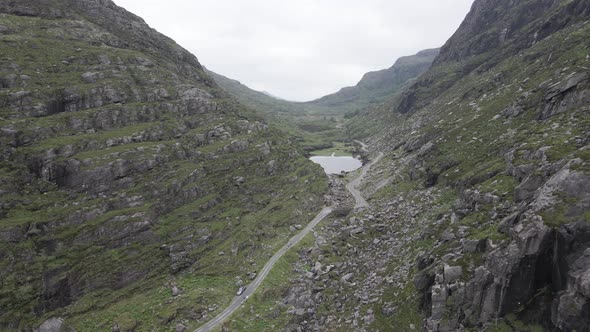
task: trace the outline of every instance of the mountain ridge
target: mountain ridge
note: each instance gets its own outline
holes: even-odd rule
[[[342,88],[338,92],[324,96],[315,100],[303,103],[307,105],[319,107],[339,108],[349,112],[357,112],[384,102],[393,95],[400,90],[410,81],[418,77],[427,70],[438,53],[440,49],[430,49],[421,51],[414,55],[399,57],[391,67],[386,69],[365,73],[361,79],[355,86]]]
[[[364,74],[356,87],[343,88],[339,93],[329,95],[312,102],[292,102],[275,98],[249,88],[238,81],[210,71],[208,72],[220,86],[242,103],[264,113],[268,120],[295,136],[308,153],[315,151],[326,151],[331,148],[344,153],[351,153],[350,147],[342,149],[343,144],[350,144],[350,140],[345,137],[343,130],[345,119],[353,117],[361,111],[384,102],[396,96],[418,76],[427,70],[439,49],[429,49],[412,56],[401,57],[390,68],[379,71]]]
[[[206,69],[207,72],[212,76],[216,83],[243,103],[252,107],[258,110],[269,114],[275,112],[283,113],[288,112],[304,112],[303,108],[300,103],[288,101],[274,96],[268,93],[261,91],[254,90],[243,84],[239,81]]]
[[[485,62],[490,66],[494,65],[493,56],[498,60],[517,55],[520,51],[535,45],[539,41],[569,25],[573,25],[587,17],[589,9],[585,1],[571,1],[565,2],[553,0],[542,1],[532,0],[516,2],[506,5],[503,0],[487,1],[476,0],[472,6],[471,10],[464,21],[455,33],[441,49],[441,52],[434,61],[433,65],[434,69],[443,63],[450,64],[448,68],[441,68],[440,72],[432,70],[407,91],[405,91],[397,107],[397,111],[404,113],[410,112],[412,108],[420,108],[430,101],[430,96],[441,93],[453,83],[456,78],[468,74],[474,70],[486,71],[482,66]],[[457,66],[461,71],[454,71],[453,66]],[[433,80],[440,83],[436,86],[432,85]],[[428,94],[422,90],[429,90]]]

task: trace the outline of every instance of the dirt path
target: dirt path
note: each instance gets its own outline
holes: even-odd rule
[[[219,326],[237,310],[259,287],[272,269],[275,264],[290,248],[298,243],[320,222],[332,212],[332,207],[326,207],[300,232],[291,238],[286,245],[285,245],[274,254],[259,273],[253,282],[247,285],[246,289],[241,295],[234,298],[228,307],[210,321],[199,328],[194,332],[208,332]],[[355,208],[368,207],[368,204],[356,187],[360,184],[370,168],[383,157],[383,153],[379,153],[378,157],[370,163],[362,167],[361,172],[358,177],[348,184],[346,187],[354,197],[356,202]],[[367,151],[367,145],[359,141],[355,141],[361,144],[363,150]]]

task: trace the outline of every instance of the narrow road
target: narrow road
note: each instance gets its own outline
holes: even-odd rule
[[[207,323],[195,331],[198,332],[207,332],[221,324],[224,320],[234,313],[249,296],[254,293],[267,276],[276,262],[293,246],[299,242],[321,221],[332,212],[332,208],[326,207],[300,232],[291,238],[286,245],[285,245],[273,255],[258,274],[254,281],[247,286],[245,291],[240,296],[236,296],[232,301],[230,305],[217,316]]]
[[[362,167],[360,175],[355,179],[346,185],[346,189],[352,194],[355,200],[355,209],[364,208],[368,207],[370,205],[366,201],[362,196],[360,192],[357,188],[361,183],[368,171],[373,165],[381,160],[383,156],[383,152],[379,152],[378,156],[372,161],[368,164]],[[360,141],[354,141],[359,143],[364,151],[369,152],[366,144]]]
[[[274,254],[259,273],[252,283],[247,286],[245,291],[240,295],[235,297],[227,308],[211,320],[196,330],[194,332],[208,332],[217,327],[225,320],[233,314],[257,289],[268,275],[274,265],[290,248],[298,243],[316,226],[326,217],[332,212],[332,207],[326,207],[318,213],[312,221],[300,232],[291,238],[286,245],[285,245]],[[379,153],[378,157],[370,163],[362,167],[360,175],[350,183],[346,187],[354,197],[356,201],[355,208],[368,206],[368,204],[356,188],[360,183],[372,165],[379,161],[383,157],[383,153]],[[358,141],[366,152],[367,146],[363,143]]]
[[[360,141],[356,140],[353,141],[361,145],[362,150],[366,152],[369,152],[368,147],[366,144]]]

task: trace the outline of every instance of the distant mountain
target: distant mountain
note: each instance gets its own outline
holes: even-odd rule
[[[414,55],[400,58],[396,61],[394,65],[387,69],[366,73],[358,83],[358,84],[352,87],[346,87],[337,92],[307,103],[305,104],[310,105],[334,108],[340,108],[347,111],[356,110],[361,110],[371,106],[375,106],[385,101],[397,92],[399,92],[403,86],[428,70],[436,56],[439,54],[439,49],[428,49],[420,52]]]
[[[207,73],[214,79],[217,84],[230,94],[237,98],[241,103],[259,111],[269,114],[276,113],[303,112],[304,108],[303,104],[288,101],[278,98],[267,92],[263,91],[259,91],[252,89],[238,81],[206,69]]]
[[[274,95],[269,92],[265,91],[259,91],[262,93],[266,95],[275,99],[281,100],[285,100],[282,98],[278,97]]]
[[[254,90],[235,80],[205,69],[217,84],[241,103],[265,114],[267,119],[284,130],[298,137],[304,148],[308,151],[332,147],[334,141],[342,141],[346,140],[342,118],[355,115],[362,110],[376,107],[398,95],[413,80],[427,70],[438,53],[438,49],[423,50],[415,55],[399,58],[391,68],[378,71],[366,73],[355,87],[347,87],[342,89],[337,93],[309,102],[291,102],[278,98],[267,92]]]
[[[332,147],[334,141],[344,140],[344,132],[339,124],[334,121],[330,121],[332,118],[332,109],[322,109],[318,107],[311,107],[303,103],[291,102],[273,96],[267,92],[254,90],[236,80],[224,76],[211,71],[207,71],[210,77],[214,79],[217,84],[241,103],[263,114],[267,120],[284,131],[289,133],[295,137],[306,151],[310,151],[319,150]]]
[[[399,58],[391,68],[366,73],[356,86],[342,88],[339,92],[311,101],[302,103],[286,101],[267,92],[254,90],[236,80],[224,76],[208,70],[208,74],[214,79],[219,86],[238,99],[242,103],[267,114],[297,112],[301,115],[307,112],[331,115],[355,111],[377,106],[401,91],[406,84],[426,72],[439,52],[439,49],[428,49],[413,55]]]

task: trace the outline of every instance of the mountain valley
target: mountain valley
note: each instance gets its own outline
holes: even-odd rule
[[[460,27],[441,48],[398,59],[390,69],[366,73],[357,85],[313,101],[298,103],[277,98],[205,69],[196,57],[111,0],[0,0],[0,331],[426,331],[590,331],[590,7],[588,0],[476,0]],[[365,166],[354,172],[328,176],[308,158],[309,154],[350,154],[362,159]]]

